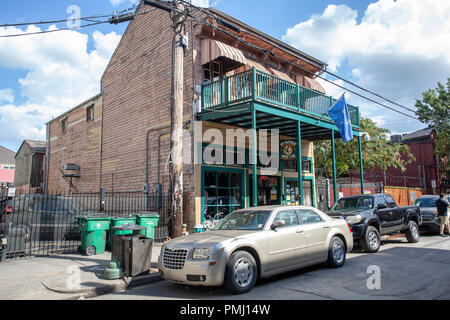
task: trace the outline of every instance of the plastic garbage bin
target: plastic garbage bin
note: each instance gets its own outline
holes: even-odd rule
[[[155,237],[155,228],[157,227],[159,219],[159,214],[158,214],[154,212],[141,212],[143,213],[136,214],[137,219],[136,224],[142,226],[144,226],[146,229],[138,233],[146,238],[150,238],[154,239]]]
[[[101,254],[105,252],[106,243],[107,237],[107,232],[110,228],[111,218],[109,217],[92,217],[89,216],[85,217],[77,217],[79,229],[81,233],[81,251],[89,256],[97,254]]]
[[[128,235],[132,234],[133,231],[129,230],[124,231],[117,229],[113,229],[114,227],[127,224],[136,224],[137,217],[135,216],[125,216],[121,217],[115,217],[111,218],[110,230],[109,235],[109,240],[108,244],[112,247],[112,237],[115,235],[121,235],[123,234]]]
[[[141,226],[134,224],[127,224],[118,226],[112,228],[113,231],[122,231],[122,235],[114,235],[112,239],[112,248],[111,260],[117,264],[122,270],[124,276],[129,277],[144,273],[150,270],[153,244],[153,239],[144,237],[138,233],[142,231],[145,231],[146,227]],[[132,234],[124,234],[129,231]]]

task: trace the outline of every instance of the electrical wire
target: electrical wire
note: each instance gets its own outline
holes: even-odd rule
[[[25,33],[17,34],[4,35],[0,35],[0,38],[10,38],[14,37],[34,35],[50,33],[54,32],[71,30],[75,29],[84,28],[96,25],[107,23],[111,23],[110,20],[102,21],[90,20],[91,18],[86,17],[84,18],[79,18],[79,20],[94,21],[91,23],[75,27],[70,27],[58,29],[42,31]],[[146,14],[154,10],[154,8],[141,12],[137,12],[129,16],[133,17],[141,15]],[[52,23],[53,22],[47,21],[43,21],[39,23],[42,24]],[[113,16],[114,17],[118,16],[116,12]],[[26,25],[31,23],[25,23],[21,25]],[[127,9],[120,12],[128,11]],[[111,17],[111,15],[107,15],[109,16],[104,16],[107,17]],[[54,20],[56,21],[60,21],[61,23],[62,20]],[[6,25],[9,26],[14,26],[12,25]],[[68,21],[66,20],[68,19],[64,20],[63,21]],[[78,19],[74,19],[72,20],[76,20]]]
[[[319,78],[343,89],[353,93],[360,97],[365,99],[406,116],[416,120],[418,119],[402,112],[387,106],[350,90],[312,72],[285,59],[278,57],[274,55],[278,60],[282,60],[287,63],[291,65],[299,68]],[[354,86],[359,89],[366,92],[376,96],[391,103],[411,112],[415,113],[415,110],[412,109],[395,102],[390,99],[386,98],[381,95],[364,88],[329,71],[324,68],[322,71],[347,83]],[[253,48],[257,49],[267,56],[266,50],[249,43],[241,38],[235,36],[231,33],[225,30],[219,28],[213,25],[202,20],[204,24],[223,32],[233,37],[233,38],[253,47]],[[217,19],[217,17],[203,8],[194,5],[184,0],[183,2],[214,19]],[[240,28],[240,30],[261,40],[267,42],[267,40],[256,34],[248,30]],[[194,20],[201,23],[198,18],[194,17],[190,15]]]

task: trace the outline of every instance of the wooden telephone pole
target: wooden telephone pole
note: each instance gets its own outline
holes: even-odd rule
[[[172,111],[171,134],[171,156],[172,162],[170,166],[170,173],[171,181],[170,190],[172,198],[172,204],[171,208],[172,216],[172,233],[174,237],[182,236],[183,214],[183,114],[184,92],[184,55],[188,45],[188,41],[185,32],[185,20],[186,18],[185,7],[182,0],[173,0],[172,3],[155,0],[144,0],[145,4],[158,8],[171,13],[174,35],[173,33],[172,52],[172,88],[171,107]]]
[[[172,154],[171,177],[172,175],[172,200],[173,236],[177,237],[182,235],[183,216],[183,125],[184,82],[184,53],[187,47],[187,43],[185,35],[185,23],[184,6],[183,2],[179,0],[175,0],[174,5],[177,10],[172,10],[172,16],[174,33],[173,40],[173,75],[172,124],[173,128],[171,140],[173,145]]]

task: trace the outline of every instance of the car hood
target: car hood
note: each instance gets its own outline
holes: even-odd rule
[[[344,209],[346,210],[331,211],[327,211],[326,214],[332,217],[351,216],[358,215],[356,214],[361,214],[369,211],[373,209]]]
[[[245,238],[250,235],[261,231],[257,230],[213,230],[204,232],[191,234],[187,236],[183,236],[169,241],[165,243],[166,246],[173,247],[181,245],[192,245],[194,246],[199,245],[212,246],[220,242],[241,238]]]

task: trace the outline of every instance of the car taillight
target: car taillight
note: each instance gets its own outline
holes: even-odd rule
[[[347,222],[348,227],[350,232],[352,232],[351,227]]]
[[[6,222],[6,214],[2,214],[2,217],[1,222],[4,223]]]
[[[13,207],[11,206],[7,206],[6,209],[6,213],[12,213],[13,211]]]

